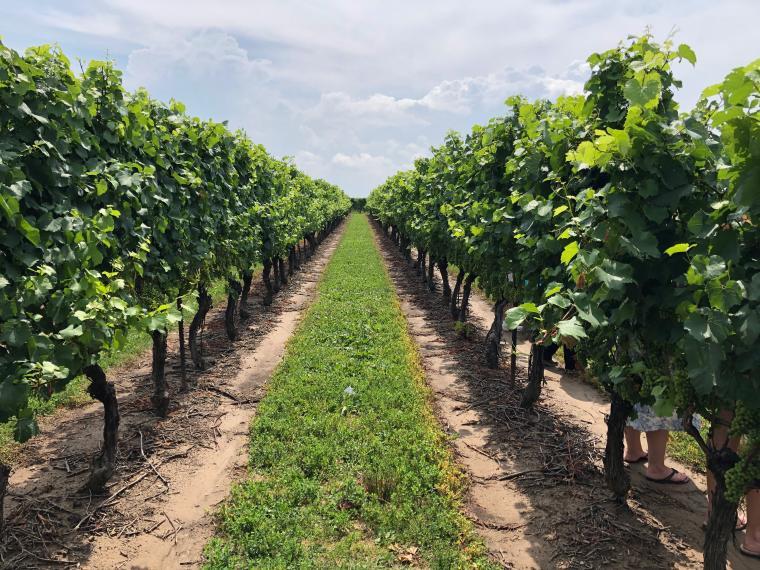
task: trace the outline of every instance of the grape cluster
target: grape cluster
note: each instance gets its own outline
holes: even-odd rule
[[[736,406],[734,417],[730,429],[731,435],[735,437],[746,436],[750,439],[760,440],[760,409],[756,408],[750,408],[745,402],[739,401]]]
[[[729,500],[733,502],[738,502],[749,489],[760,487],[760,461],[756,458],[750,461],[745,460],[741,461],[726,473],[725,479],[726,483],[726,495]]]
[[[682,369],[678,369],[671,375],[671,386],[674,393],[674,401],[676,409],[681,410],[685,409],[694,402],[696,401],[696,395],[692,384],[686,371]]]
[[[746,452],[745,457],[726,473],[726,479],[727,497],[732,501],[738,501],[748,489],[760,487],[760,458],[756,452],[760,444],[760,409],[751,408],[744,402],[738,402],[735,410],[735,414],[730,427],[730,434],[735,437],[744,437],[744,443],[743,448]]]

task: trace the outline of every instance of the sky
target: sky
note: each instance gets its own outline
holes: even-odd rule
[[[628,36],[650,30],[659,41],[675,33],[674,42],[691,44],[697,54],[697,65],[679,64],[675,73],[685,82],[677,97],[684,110],[692,106],[704,88],[720,80],[732,69],[760,57],[760,0],[469,0],[380,0],[0,0],[0,36],[5,44],[19,51],[33,45],[57,43],[72,60],[113,59],[123,72],[126,88],[146,87],[155,99],[183,101],[192,115],[228,122],[231,128],[241,128],[276,156],[289,156],[308,174],[338,184],[351,196],[365,196],[394,172],[411,167],[415,158],[429,154],[430,147],[440,144],[449,129],[467,133],[473,125],[505,112],[504,99],[517,93],[532,98],[581,93],[589,71],[585,61],[590,54],[612,48]]]

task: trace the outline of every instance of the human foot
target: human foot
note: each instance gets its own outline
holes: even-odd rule
[[[741,553],[747,556],[760,559],[760,529],[753,523],[747,530],[744,537],[743,543],[740,548]]]
[[[690,481],[689,477],[673,468],[665,468],[663,474],[663,470],[654,469],[650,466],[647,470],[645,476],[647,480],[654,483],[663,484],[682,485],[687,483]]]
[[[648,453],[643,451],[637,454],[631,453],[630,455],[626,450],[626,454],[624,456],[624,461],[629,464],[634,464],[648,461]]]

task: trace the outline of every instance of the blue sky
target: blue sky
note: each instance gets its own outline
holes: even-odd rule
[[[242,128],[277,156],[291,155],[305,172],[341,185],[352,196],[364,196],[390,174],[408,167],[451,129],[463,131],[504,111],[503,99],[517,93],[533,98],[580,92],[588,72],[584,59],[593,52],[611,48],[628,35],[642,33],[648,26],[660,40],[676,30],[675,41],[691,44],[698,56],[696,68],[683,64],[677,70],[685,85],[678,97],[684,107],[691,107],[703,88],[721,79],[731,69],[759,57],[757,24],[760,20],[760,0],[599,0],[463,1],[210,0],[0,0],[0,35],[6,44],[18,50],[42,43],[59,43],[70,59],[115,59],[130,89],[143,85],[159,100],[179,99],[197,116],[229,121],[232,128]]]

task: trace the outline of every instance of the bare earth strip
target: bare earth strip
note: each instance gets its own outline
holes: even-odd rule
[[[253,291],[249,303],[250,319],[239,324],[240,338],[232,344],[225,338],[223,303],[208,315],[204,341],[206,356],[212,364],[207,371],[190,374],[195,387],[186,394],[175,394],[168,418],[158,419],[150,412],[150,354],[146,354],[136,365],[109,373],[119,395],[122,416],[118,468],[109,489],[111,497],[92,497],[80,491],[87,477],[87,463],[101,442],[102,408],[94,404],[57,414],[43,422],[43,435],[26,444],[22,466],[13,471],[6,508],[7,533],[2,548],[4,567],[79,567],[97,569],[151,569],[192,568],[200,566],[203,547],[214,532],[213,509],[225,499],[233,482],[246,474],[248,425],[265,390],[267,381],[282,358],[287,342],[316,292],[316,285],[343,232],[343,226],[334,232],[274,299],[272,307],[262,307],[260,286]],[[176,358],[177,334],[169,340],[168,382],[174,387],[179,383]]]
[[[601,458],[606,427],[603,417],[608,407],[603,394],[576,378],[547,371],[548,385],[535,413],[527,414],[518,407],[520,379],[525,378],[526,356],[519,358],[517,390],[509,384],[506,358],[499,371],[486,368],[483,355],[484,338],[494,316],[488,302],[473,290],[469,320],[475,328],[468,340],[456,334],[447,306],[442,300],[439,275],[435,294],[428,291],[414,270],[376,226],[378,243],[398,292],[410,331],[419,348],[427,380],[433,392],[436,412],[446,431],[453,436],[452,445],[471,482],[467,510],[494,557],[507,568],[701,568],[702,519],[705,507],[704,478],[671,461],[680,470],[688,473],[695,483],[679,488],[664,488],[645,482],[640,465],[632,468],[633,488],[629,511],[611,502],[601,475]],[[738,570],[753,567],[732,548],[731,565]],[[526,355],[530,347],[523,341],[519,349]]]

